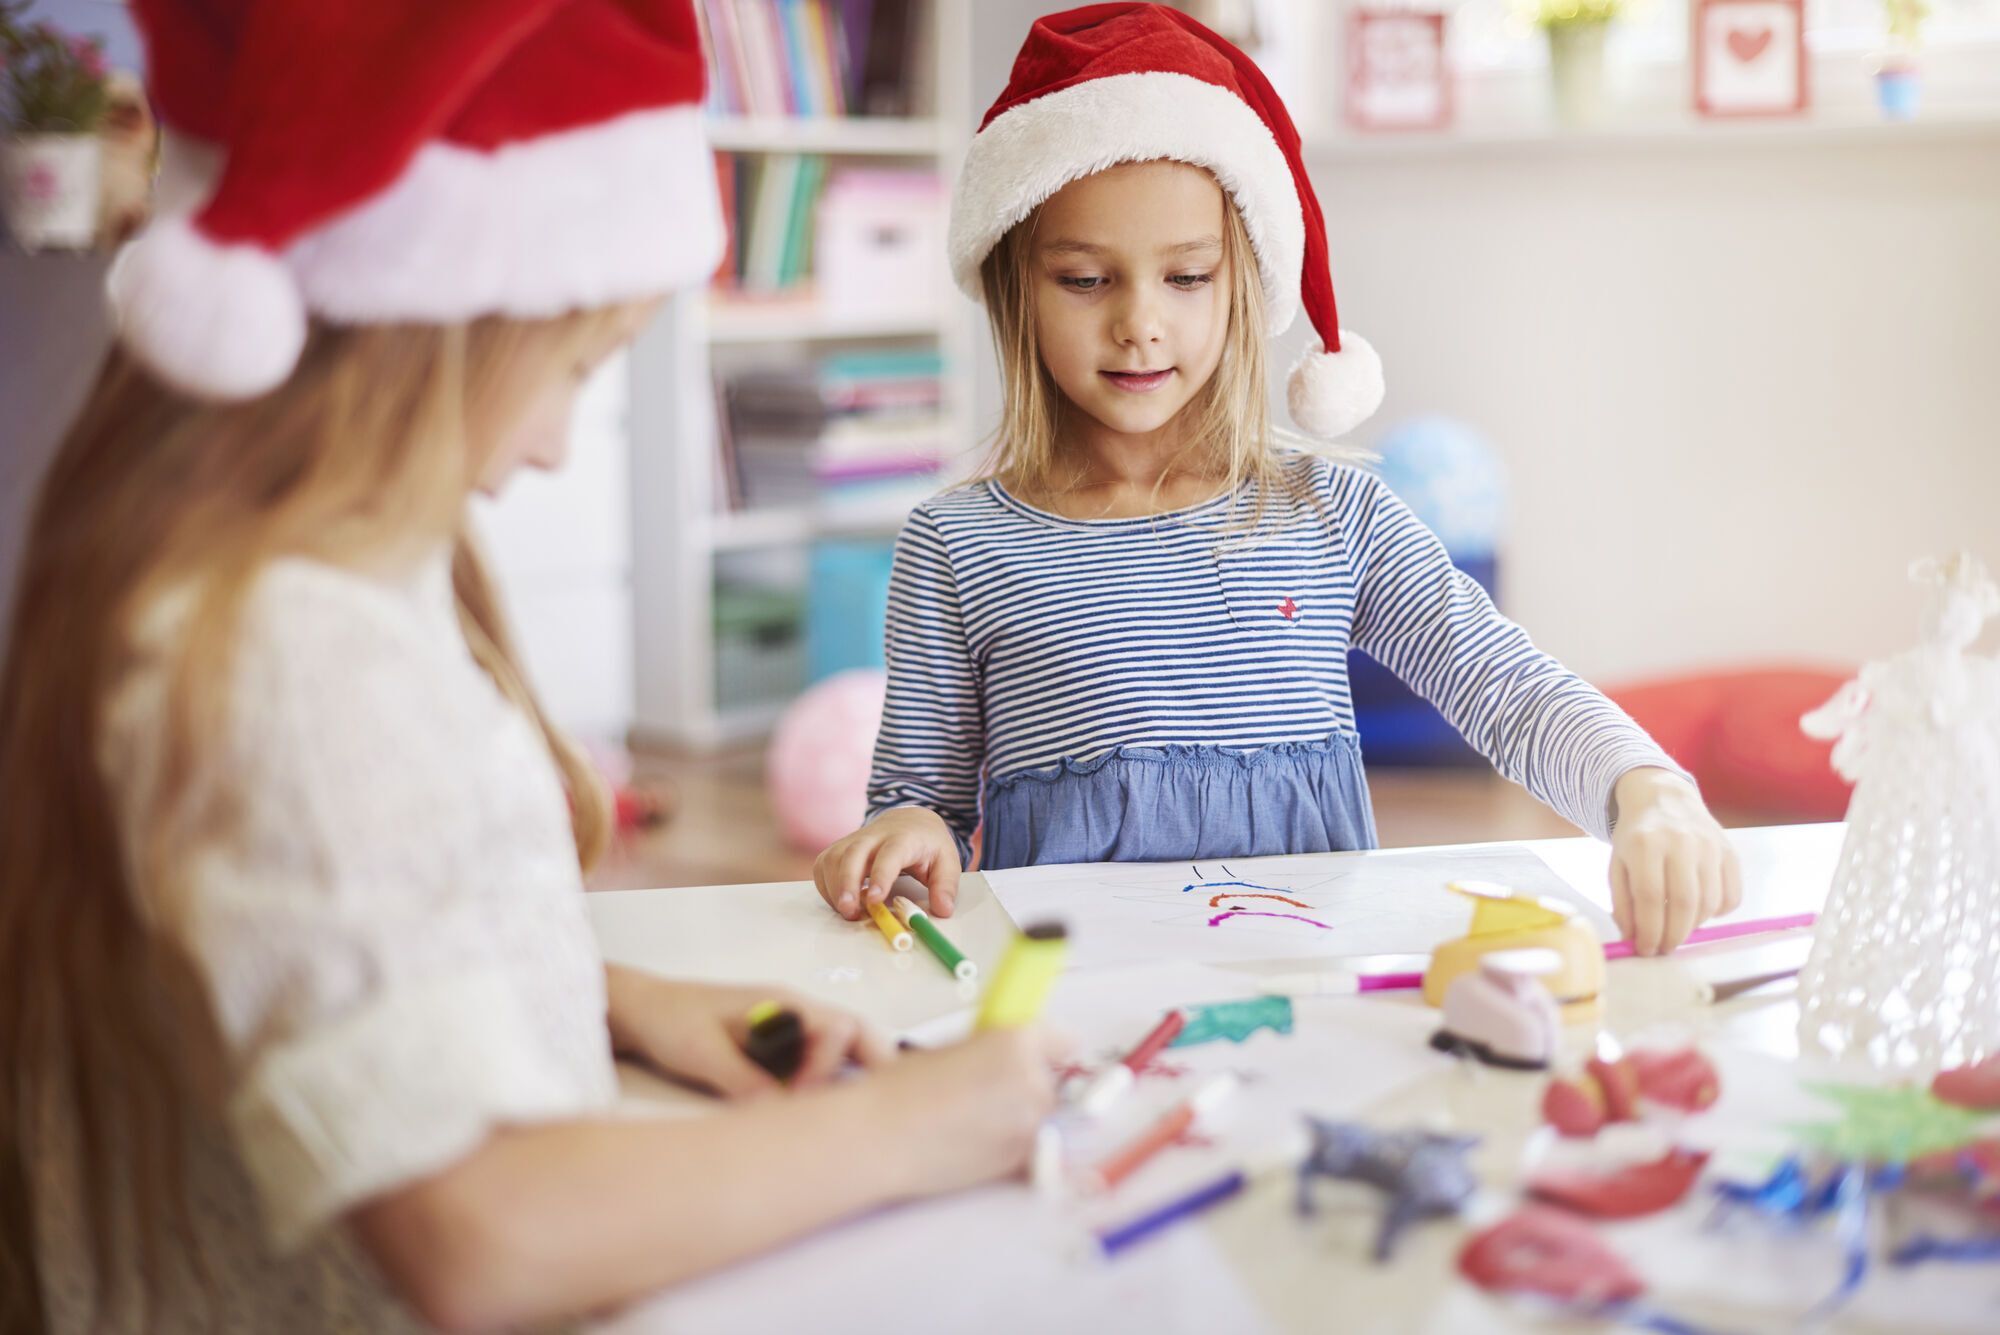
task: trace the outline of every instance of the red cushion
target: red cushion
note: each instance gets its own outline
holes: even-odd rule
[[[1607,691],[1699,782],[1710,806],[1794,820],[1839,820],[1845,813],[1851,787],[1830,768],[1831,744],[1806,737],[1798,727],[1801,715],[1826,702],[1853,673],[1808,669],[1762,669],[1653,681]]]

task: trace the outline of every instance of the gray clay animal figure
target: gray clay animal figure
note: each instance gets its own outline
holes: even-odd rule
[[[1364,1182],[1386,1193],[1388,1200],[1373,1250],[1377,1263],[1389,1259],[1402,1232],[1415,1221],[1458,1215],[1479,1186],[1467,1159],[1468,1152],[1479,1143],[1478,1137],[1440,1135],[1416,1130],[1383,1131],[1357,1124],[1306,1117],[1312,1147],[1299,1168],[1297,1207],[1300,1214],[1309,1218],[1317,1213],[1312,1180],[1317,1177]]]

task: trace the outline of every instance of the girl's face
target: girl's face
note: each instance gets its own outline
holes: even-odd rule
[[[1165,161],[1123,164],[1069,184],[1042,205],[1031,262],[1036,331],[1042,360],[1066,398],[1107,431],[1140,437],[1163,429],[1211,378],[1223,354],[1231,301],[1229,266],[1224,263],[1225,196],[1212,177],[1198,168]]]
[[[523,467],[552,472],[564,466],[569,452],[571,421],[579,391],[594,372],[619,349],[629,342],[658,308],[657,302],[634,306],[595,346],[584,349],[579,357],[550,376],[519,415],[505,429],[479,471],[477,490],[490,497],[497,496]]]

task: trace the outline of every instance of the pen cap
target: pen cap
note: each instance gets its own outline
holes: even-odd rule
[[[981,1002],[977,1028],[1015,1027],[1032,1023],[1041,1014],[1048,992],[1066,960],[1067,928],[1057,921],[1032,924],[1010,943]]]
[[[777,1079],[786,1080],[796,1073],[804,1061],[806,1040],[803,1022],[798,1013],[790,1009],[774,1008],[772,1003],[764,1003],[752,1011],[750,1030],[743,1049],[749,1059]]]

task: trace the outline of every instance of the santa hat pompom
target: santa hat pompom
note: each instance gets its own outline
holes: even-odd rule
[[[294,368],[308,332],[305,304],[291,272],[277,256],[255,245],[215,243],[184,218],[160,219],[121,252],[106,281],[113,317],[124,345],[168,386],[198,399],[230,401],[254,398],[280,385]]]
[[[1287,403],[1295,424],[1310,435],[1331,439],[1344,435],[1376,412],[1385,394],[1382,362],[1373,347],[1357,335],[1343,329],[1339,334],[1340,351],[1325,353],[1323,341],[1317,340],[1289,372]]]

